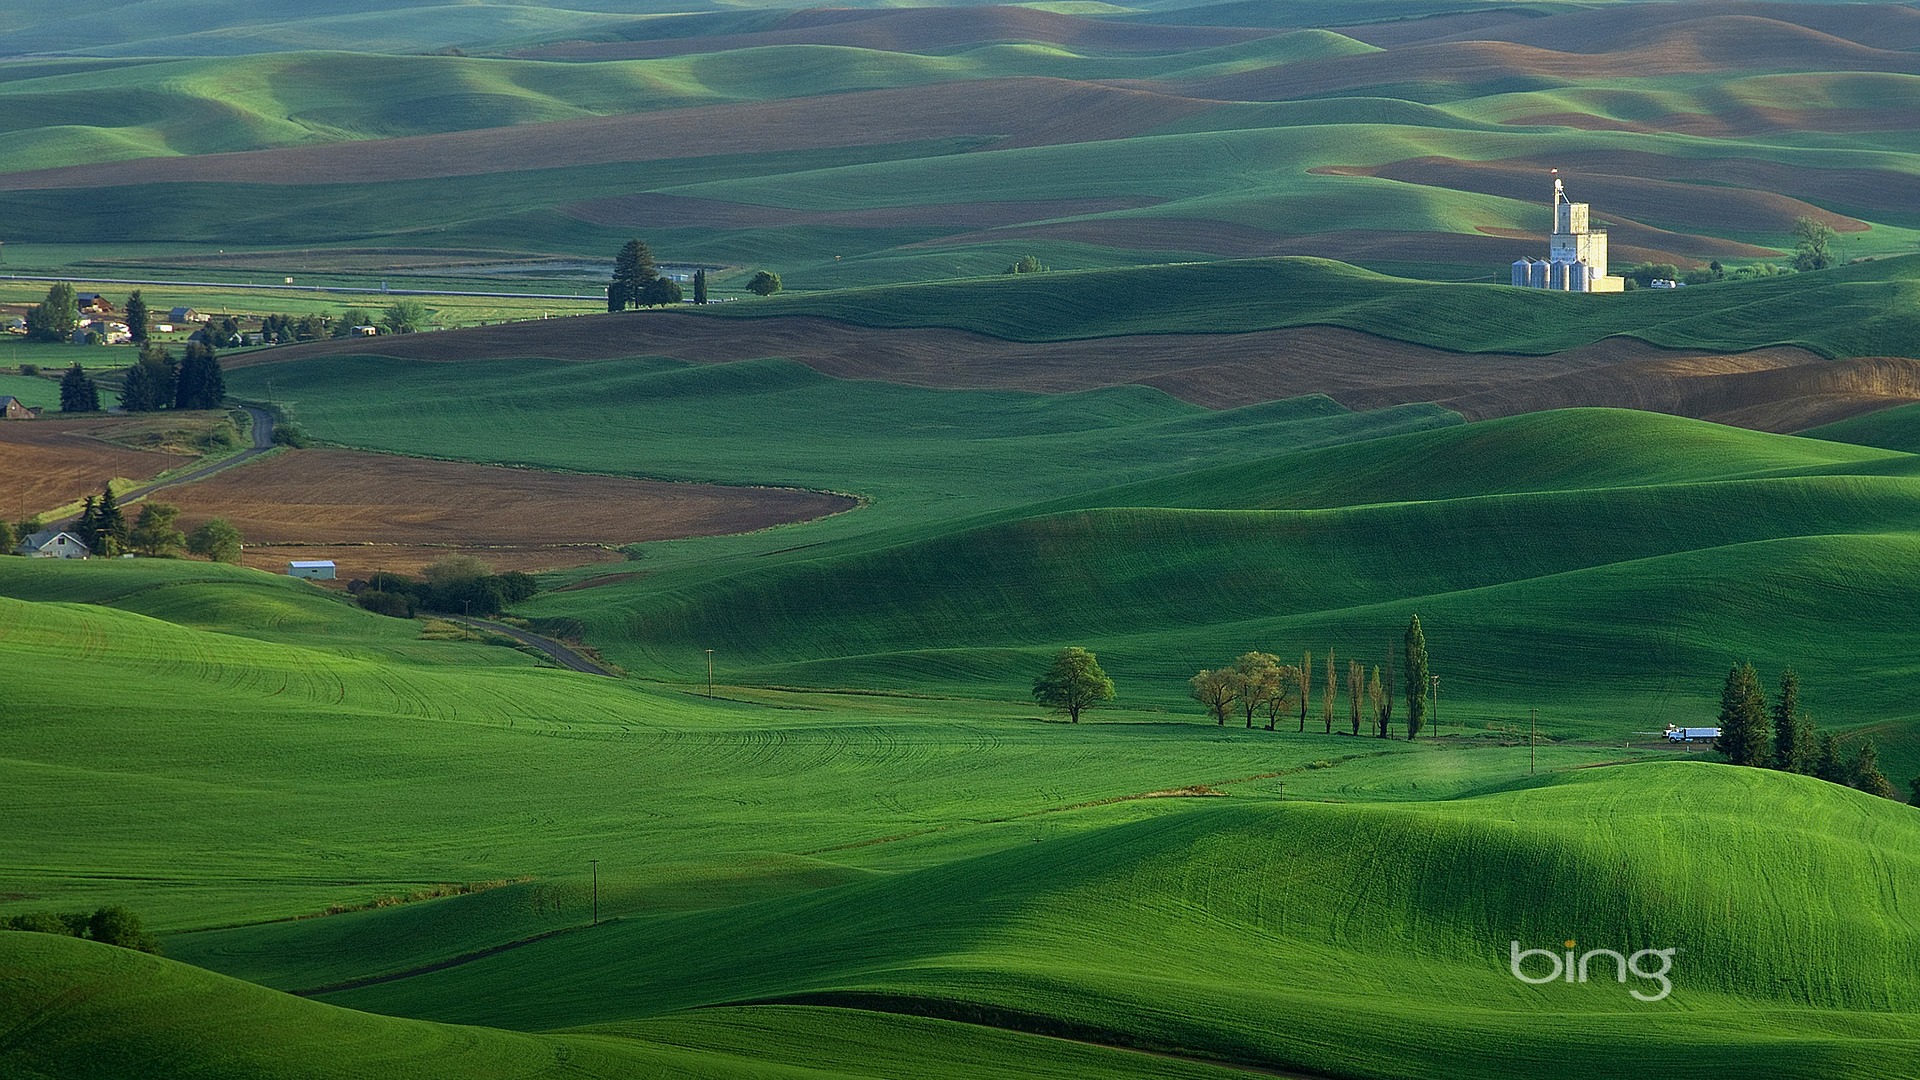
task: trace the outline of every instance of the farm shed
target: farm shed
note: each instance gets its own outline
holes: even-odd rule
[[[203,323],[208,321],[208,316],[204,315],[189,307],[173,307],[167,315],[167,321],[174,324],[193,323]]]
[[[336,580],[336,563],[330,560],[289,561],[288,575],[294,577],[315,580]]]
[[[82,540],[68,532],[56,530],[44,530],[28,536],[19,543],[17,550],[19,554],[34,557],[67,558],[87,558],[91,551]]]
[[[10,420],[33,419],[39,415],[38,410],[30,408],[13,396],[0,396],[0,419]]]
[[[98,314],[115,314],[115,309],[112,303],[105,295],[96,293],[79,293],[76,297],[76,304],[79,311],[83,313]]]

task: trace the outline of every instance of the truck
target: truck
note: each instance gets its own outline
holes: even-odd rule
[[[1667,740],[1673,742],[1689,742],[1718,739],[1722,733],[1719,727],[1677,727],[1670,725],[1665,729],[1664,735]]]

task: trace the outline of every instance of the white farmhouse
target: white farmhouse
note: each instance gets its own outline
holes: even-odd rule
[[[44,530],[32,534],[21,540],[16,549],[19,554],[34,557],[67,558],[88,558],[90,554],[88,546],[78,537],[68,532],[57,530]]]

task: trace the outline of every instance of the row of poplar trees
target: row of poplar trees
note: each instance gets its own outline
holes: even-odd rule
[[[1864,738],[1850,758],[1843,757],[1834,732],[1820,730],[1813,720],[1801,710],[1799,677],[1791,668],[1783,672],[1778,695],[1770,708],[1758,674],[1751,662],[1732,665],[1723,686],[1719,718],[1720,734],[1713,749],[1726,755],[1730,764],[1774,769],[1813,776],[1887,798],[1897,798],[1897,792],[1878,766],[1877,746],[1871,737]],[[1915,802],[1920,804],[1920,775],[1912,781]]]
[[[1297,718],[1297,731],[1304,732],[1311,706],[1314,665],[1313,652],[1305,652],[1299,665],[1282,662],[1279,656],[1252,650],[1222,669],[1203,669],[1190,679],[1191,693],[1223,727],[1230,715],[1243,716],[1246,728],[1253,729],[1256,718],[1265,717],[1264,730],[1274,731],[1285,717]],[[1394,712],[1395,652],[1403,665],[1407,738],[1415,739],[1426,726],[1431,675],[1423,630],[1417,615],[1412,616],[1399,649],[1390,647],[1386,663],[1368,669],[1360,660],[1348,659],[1345,670],[1346,720],[1351,735],[1360,735],[1364,724],[1375,737],[1389,739]],[[1341,680],[1336,651],[1328,649],[1323,664],[1325,675],[1320,714],[1324,734],[1333,733]]]

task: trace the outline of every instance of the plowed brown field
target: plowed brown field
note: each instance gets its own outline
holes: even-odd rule
[[[664,313],[571,318],[561,334],[550,321],[355,342],[324,342],[236,358],[253,363],[378,349],[384,355],[430,361],[478,361],[532,356],[588,361],[648,354],[710,364],[765,357],[793,358],[831,376],[937,388],[998,388],[1063,393],[1124,384],[1148,385],[1207,408],[1229,408],[1321,392],[1356,410],[1413,402],[1438,402],[1475,419],[1567,406],[1602,405],[1649,409],[1769,430],[1790,431],[1920,398],[1920,361],[1888,359],[1829,361],[1800,348],[1777,347],[1733,355],[1664,349],[1624,336],[1548,356],[1455,353],[1334,327],[1312,326],[1244,334],[1140,336],[1051,343],[1019,343],[950,329],[872,329],[815,317],[720,320]],[[602,331],[605,318],[626,320],[618,335]]]
[[[110,477],[144,480],[192,461],[190,457],[152,451],[131,449],[106,441],[105,436],[128,429],[130,423],[125,417],[61,417],[51,414],[38,420],[0,421],[0,517],[14,521],[64,505],[100,491]]]
[[[249,562],[282,570],[288,558],[334,558],[343,577],[379,570],[410,571],[454,551],[480,555],[500,570],[557,568],[621,558],[609,548],[626,543],[743,532],[825,516],[854,507],[851,497],[809,491],[685,484],[463,464],[339,450],[305,450],[285,453],[155,496],[182,508],[182,523],[190,528],[211,517],[226,517],[256,546]]]

